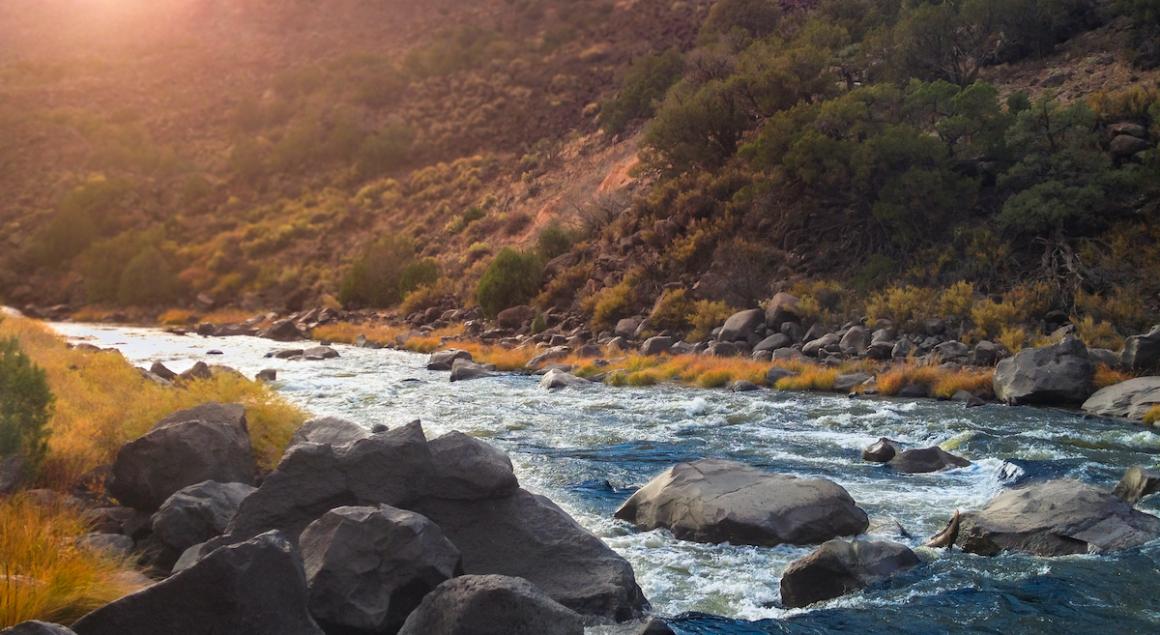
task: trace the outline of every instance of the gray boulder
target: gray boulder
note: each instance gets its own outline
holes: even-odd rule
[[[995,365],[1006,352],[1002,346],[993,342],[986,340],[982,340],[977,343],[973,349],[970,362],[976,366],[986,367]]]
[[[1122,354],[1122,363],[1125,368],[1136,371],[1147,371],[1160,370],[1160,324],[1153,327],[1147,334],[1128,337],[1125,341],[1125,345]]]
[[[426,368],[431,371],[450,371],[455,361],[459,359],[463,359],[467,361],[472,361],[472,356],[469,352],[457,349],[449,349],[432,353],[429,358]]]
[[[822,350],[839,344],[840,340],[838,334],[830,333],[821,336],[806,343],[802,348],[802,354],[812,357],[817,357]]]
[[[789,336],[779,332],[771,335],[760,341],[754,348],[754,352],[768,351],[772,351],[790,346],[793,342]]]
[[[785,543],[801,545],[818,544],[835,537],[859,534],[869,525],[867,517],[842,486],[824,479],[803,479],[766,472],[738,462],[715,459],[706,459],[688,463],[681,463],[661,474],[635,493],[614,515],[646,531],[661,527],[669,528],[677,538],[702,542],[773,546]]]
[[[948,453],[937,447],[919,449],[911,449],[903,451],[895,456],[889,461],[889,465],[893,470],[903,473],[929,473],[952,468],[971,466],[971,462],[961,457]]]
[[[322,635],[322,631],[307,612],[307,590],[301,559],[292,544],[277,532],[270,532],[238,545],[217,549],[191,567],[149,587],[93,611],[74,624],[73,628],[78,635],[121,635],[143,633],[180,633],[184,635],[219,635],[223,633],[245,633],[255,635]]]
[[[1160,406],[1160,376],[1136,378],[1100,389],[1084,402],[1082,407],[1085,412],[1099,416],[1118,417],[1141,421],[1149,410],[1156,406]]]
[[[872,379],[872,375],[864,372],[855,372],[836,376],[833,386],[834,392],[849,392],[853,390],[858,386]]]
[[[886,463],[892,460],[899,451],[898,447],[892,440],[882,437],[876,442],[862,451],[862,458],[868,462],[881,463]]]
[[[285,319],[274,322],[271,326],[259,332],[259,337],[282,342],[291,342],[306,339],[305,334],[292,320]]]
[[[468,360],[460,358],[455,360],[452,364],[450,382],[464,381],[483,378],[492,377],[493,373],[486,367]]]
[[[175,551],[176,556],[192,546],[204,542],[223,533],[244,499],[257,489],[253,486],[242,483],[221,483],[213,481],[206,481],[182,489],[170,496],[153,516],[151,521],[153,533],[162,544]]]
[[[520,578],[497,575],[466,575],[447,581],[426,596],[416,610],[408,617],[399,634],[404,635],[584,635],[584,621],[579,615],[556,602],[528,581]]]
[[[160,361],[156,361],[150,367],[149,372],[167,381],[173,382],[178,379],[178,374],[167,367]]]
[[[969,361],[973,351],[966,345],[956,340],[951,340],[938,344],[933,348],[933,352],[941,362],[946,362],[965,363]]]
[[[993,498],[982,511],[962,514],[956,543],[965,551],[982,555],[995,555],[1006,550],[1025,552],[1041,556],[1055,556],[1126,549],[1138,546],[1160,537],[1160,518],[1136,510],[1127,502],[1114,494],[1074,480],[1054,480],[1004,492]]]
[[[425,499],[409,507],[435,522],[462,554],[464,571],[469,574],[496,574],[526,578],[554,600],[582,614],[620,621],[638,617],[647,603],[636,583],[631,565],[547,498],[520,490],[507,498],[479,501],[457,501],[434,498]]]
[[[540,387],[547,390],[552,390],[564,388],[570,388],[583,387],[592,384],[587,380],[580,378],[558,369],[551,369],[541,378]]]
[[[738,312],[729,317],[721,328],[718,339],[723,342],[734,342],[739,341],[748,342],[756,339],[756,332],[764,323],[764,312],[759,309],[752,309]]]
[[[759,386],[747,380],[735,380],[728,386],[732,392],[753,392],[759,390]]]
[[[295,431],[290,443],[290,448],[306,443],[311,443],[327,445],[343,445],[369,436],[369,430],[355,423],[335,417],[321,417],[307,421]]]
[[[309,361],[320,361],[339,358],[340,354],[334,349],[328,346],[317,346],[303,350],[302,359]]]
[[[383,505],[378,507],[341,507],[330,511],[309,525],[301,534],[300,543],[309,592],[310,613],[328,630],[353,629],[370,632],[393,632],[399,629],[408,615],[417,607],[424,596],[440,584],[461,573],[461,556],[436,525],[422,515]]]
[[[162,420],[146,435],[125,445],[118,451],[107,487],[110,494],[128,506],[147,511],[155,510],[172,494],[185,487],[206,481],[254,483],[256,469],[243,407],[234,405],[209,404],[200,407],[176,413]]]
[[[669,353],[674,343],[673,337],[663,336],[655,336],[647,339],[641,346],[640,351],[642,355],[657,355]]]
[[[0,630],[0,634],[5,635],[76,635],[74,631],[66,627],[41,621],[27,621],[2,630]]]
[[[784,292],[779,292],[773,296],[766,305],[765,321],[771,328],[778,329],[785,323],[796,323],[800,320],[799,299],[791,294]]]
[[[1095,369],[1082,342],[1073,337],[1066,337],[1062,342],[1051,346],[1023,351],[1012,357],[1000,361],[996,368],[994,379],[995,394],[998,399],[1009,404],[1059,404],[1082,403],[1092,394],[1092,382]]]
[[[869,336],[868,332],[863,326],[854,326],[847,330],[840,340],[839,345],[842,353],[848,356],[856,356],[861,354],[867,349]]]
[[[618,321],[614,329],[614,335],[621,338],[630,339],[634,337],[637,330],[643,322],[640,318],[625,318]]]
[[[1116,486],[1113,491],[1114,495],[1124,500],[1131,505],[1134,505],[1147,496],[1160,490],[1160,473],[1135,466],[1126,471],[1120,482]]]
[[[428,489],[431,495],[442,499],[463,500],[482,500],[508,497],[518,491],[519,485],[510,460],[505,452],[485,442],[458,431],[453,431],[430,441],[428,445],[434,470]]]
[[[921,563],[920,559],[908,547],[894,542],[834,539],[825,543],[809,554],[791,563],[782,575],[780,586],[782,604],[787,608],[798,608],[854,592]]]

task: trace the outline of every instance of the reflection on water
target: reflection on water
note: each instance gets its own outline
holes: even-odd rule
[[[779,577],[787,563],[809,551],[801,547],[755,548],[681,542],[661,530],[639,534],[610,516],[613,510],[639,486],[675,462],[705,457],[733,458],[776,472],[831,478],[844,486],[871,517],[871,535],[903,542],[914,548],[940,529],[956,508],[977,509],[1001,489],[1036,479],[1070,477],[1110,487],[1128,465],[1156,466],[1160,435],[1120,423],[1091,420],[1060,411],[989,406],[967,410],[952,403],[861,400],[795,393],[734,393],[670,387],[636,389],[599,386],[549,393],[538,388],[535,378],[505,377],[450,384],[446,373],[426,372],[424,355],[337,346],[343,357],[318,363],[265,359],[262,355],[280,345],[251,337],[222,339],[172,335],[153,330],[65,324],[56,327],[70,337],[117,348],[139,366],[160,360],[179,372],[200,360],[229,365],[251,376],[265,367],[279,370],[278,390],[315,414],[342,416],[362,423],[396,425],[419,417],[431,437],[456,429],[485,438],[509,451],[523,486],[551,497],[633,563],[640,585],[658,613],[676,619],[673,626],[683,633],[910,632],[981,631],[1160,632],[1160,545],[1154,544],[1120,554],[1044,559],[1015,555],[990,558],[917,549],[927,564],[864,593],[789,612],[777,606]],[[900,475],[860,460],[860,449],[883,435],[916,446],[939,444],[974,461],[970,467],[932,475]],[[1158,497],[1140,506],[1153,513],[1160,511]],[[225,356],[205,357],[210,349],[224,350]]]

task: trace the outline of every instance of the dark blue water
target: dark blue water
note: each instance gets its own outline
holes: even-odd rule
[[[1045,559],[1013,554],[988,558],[919,547],[958,509],[977,509],[1003,489],[1043,479],[1072,478],[1110,488],[1129,465],[1160,465],[1160,435],[1119,422],[1091,420],[1063,411],[989,406],[967,410],[952,403],[855,400],[833,396],[767,392],[738,394],[673,387],[636,389],[599,386],[553,393],[541,391],[533,378],[507,377],[450,385],[445,374],[425,371],[425,357],[399,352],[340,348],[342,359],[311,363],[263,359],[274,343],[248,338],[212,339],[173,336],[151,330],[62,325],[64,333],[121,349],[131,360],[144,365],[160,359],[178,371],[201,359],[228,364],[250,375],[270,366],[279,370],[278,390],[315,413],[341,416],[370,425],[422,419],[430,437],[456,428],[487,439],[509,451],[524,487],[550,496],[633,564],[640,584],[656,610],[680,633],[920,633],[973,632],[1160,633],[1160,543],[1121,553]],[[786,564],[810,551],[799,547],[756,548],[682,542],[662,530],[640,533],[610,515],[638,487],[674,463],[704,457],[732,458],[776,472],[831,479],[843,485],[871,517],[870,536],[906,543],[917,551],[925,564],[885,584],[803,610],[787,610],[779,606],[779,577]],[[860,460],[860,450],[882,435],[916,446],[938,444],[975,462],[971,467],[930,475],[902,475]],[[1140,505],[1146,511],[1160,513],[1160,496]],[[208,349],[224,350],[224,358],[205,358]]]

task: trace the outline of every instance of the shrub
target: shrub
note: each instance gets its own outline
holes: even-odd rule
[[[542,230],[537,239],[537,249],[540,255],[545,261],[549,261],[568,252],[575,241],[575,233],[563,227],[557,222],[553,221]]]
[[[1000,329],[996,341],[1012,353],[1016,353],[1022,350],[1026,344],[1028,336],[1024,328],[1018,327],[1005,326]]]
[[[0,457],[19,454],[27,460],[30,468],[35,469],[46,453],[49,430],[47,426],[51,416],[54,398],[48,384],[44,370],[34,364],[21,349],[18,341],[14,338],[0,339]]]
[[[162,252],[154,247],[147,247],[129,260],[120,276],[117,298],[122,305],[135,306],[160,306],[173,303],[179,296],[180,282]]]
[[[942,316],[959,320],[969,319],[971,310],[975,303],[975,289],[972,283],[965,281],[958,281],[940,293],[938,304],[939,310]]]
[[[701,29],[701,37],[703,41],[712,41],[716,36],[727,35],[739,31],[751,38],[761,38],[773,32],[780,22],[782,13],[781,4],[775,0],[721,0],[713,5]]]
[[[445,279],[441,279],[434,283],[427,283],[419,285],[407,294],[400,305],[400,312],[404,315],[408,315],[426,310],[432,307],[439,306],[448,296],[452,295]]]
[[[694,303],[692,316],[690,322],[693,329],[687,337],[688,341],[696,341],[703,340],[709,337],[713,329],[723,324],[735,311],[723,301],[698,300]]]
[[[605,288],[589,299],[592,315],[592,323],[598,327],[610,328],[619,320],[630,316],[635,310],[637,300],[635,290],[635,280],[631,277],[627,277],[615,286]]]
[[[907,285],[902,287],[891,287],[874,295],[867,301],[866,312],[871,321],[887,317],[900,325],[915,324],[933,316],[938,304],[936,300],[938,293],[932,289]]]
[[[1099,364],[1096,368],[1093,379],[1093,385],[1096,389],[1100,389],[1127,381],[1133,379],[1133,375],[1125,372],[1114,369],[1104,364]]]
[[[656,302],[648,320],[650,327],[656,331],[668,330],[682,333],[690,327],[690,321],[695,310],[695,303],[689,298],[686,289],[667,289]]]
[[[1089,347],[1117,350],[1122,347],[1124,340],[1113,325],[1106,321],[1096,321],[1092,316],[1088,315],[1081,318],[1071,317],[1071,323],[1075,326],[1078,337]]]
[[[397,169],[405,163],[409,155],[414,135],[410,129],[400,124],[392,124],[365,139],[358,150],[357,165],[361,177],[365,179],[373,178]]]
[[[644,142],[660,153],[664,168],[679,173],[696,167],[705,168],[718,167],[734,154],[742,135],[752,125],[739,88],[720,80],[713,80],[702,86],[696,86],[687,82],[680,82],[671,90],[655,116],[646,128]]]
[[[389,236],[372,243],[354,263],[342,281],[339,293],[339,301],[346,307],[388,307],[396,305],[410,292],[422,285],[430,285],[436,282],[439,274],[437,265],[432,259],[416,260],[414,243],[407,239],[393,236]]]
[[[633,121],[650,117],[654,113],[655,104],[680,77],[685,66],[678,50],[670,49],[663,52],[638,58],[629,68],[621,81],[618,93],[602,105],[600,119],[602,126],[611,133],[620,133]]]
[[[1005,329],[1016,326],[1027,318],[1024,311],[1013,302],[1007,301],[997,302],[986,300],[975,304],[971,310],[971,321],[975,328],[977,336],[985,338],[999,336]]]
[[[504,309],[528,303],[535,297],[540,288],[543,278],[543,262],[537,254],[517,251],[511,248],[503,248],[492,261],[481,278],[476,291],[476,298],[486,315],[493,318]]]

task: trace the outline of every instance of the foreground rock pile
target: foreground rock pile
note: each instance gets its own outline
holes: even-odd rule
[[[347,421],[332,418],[310,421],[299,430],[277,469],[258,480],[248,443],[244,410],[238,405],[208,404],[172,415],[118,453],[109,490],[129,506],[94,509],[93,519],[154,567],[162,581],[90,613],[72,627],[78,635],[177,633],[294,635],[324,633],[581,633],[584,626],[638,620],[648,606],[628,563],[548,499],[522,489],[504,452],[457,431],[428,441],[419,421],[375,434]]]

